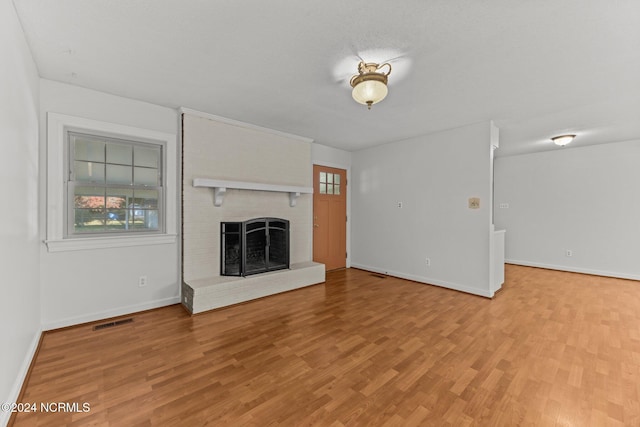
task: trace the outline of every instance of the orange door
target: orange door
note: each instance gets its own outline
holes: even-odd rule
[[[346,193],[347,189],[346,170],[314,165],[313,226],[313,257],[314,261],[325,264],[326,270],[333,270],[346,267]]]

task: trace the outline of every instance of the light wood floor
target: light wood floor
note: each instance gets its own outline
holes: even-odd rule
[[[512,426],[520,425],[605,426],[640,426],[640,286],[637,282],[507,265],[505,288],[492,300],[394,278],[379,278],[367,272],[353,269],[328,274],[327,283],[192,317],[178,305],[135,315],[133,323],[99,331],[83,326],[45,334],[22,402],[89,402],[90,413],[18,414],[14,426],[110,425],[117,426],[285,425]]]

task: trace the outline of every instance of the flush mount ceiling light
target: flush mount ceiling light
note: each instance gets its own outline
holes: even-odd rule
[[[568,144],[574,139],[576,135],[574,134],[567,134],[565,135],[561,135],[553,137],[551,139],[555,144],[560,146],[564,146]]]
[[[391,64],[385,63],[380,65],[376,63],[366,63],[361,61],[358,66],[358,73],[351,78],[350,83],[353,88],[352,95],[354,100],[359,103],[365,105],[370,109],[372,105],[377,103],[384,99],[388,93],[387,84],[387,78],[391,71]],[[389,67],[386,73],[380,70],[385,67]]]

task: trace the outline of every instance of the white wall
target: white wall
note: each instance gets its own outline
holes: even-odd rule
[[[640,280],[640,264],[637,259],[640,252],[640,169],[637,164],[640,157],[640,140],[586,147],[568,147],[536,154],[497,158],[495,164],[495,227],[506,229],[506,261],[512,263]],[[566,249],[572,250],[573,257],[566,257]],[[499,208],[500,204],[509,204],[509,209]]]
[[[0,322],[3,334],[0,350],[0,402],[15,402],[40,336],[39,248],[38,219],[38,75],[11,0],[0,0],[0,54],[2,58],[0,70],[0,140],[3,149],[0,158],[0,183],[3,202],[3,207],[0,211],[0,252],[2,295],[0,299]],[[10,414],[0,410],[0,425],[5,425]]]
[[[491,123],[487,122],[388,144],[356,152],[352,156],[352,266],[486,296],[493,296],[490,287],[491,179]],[[468,209],[468,200],[471,196],[480,198],[480,209]],[[425,260],[429,256],[432,265],[427,268]],[[404,207],[397,208],[400,201]]]
[[[341,168],[346,170],[350,169],[352,156],[351,152],[331,147],[316,143],[313,143],[311,147],[312,152],[311,155],[313,164],[318,164],[330,167]]]
[[[41,245],[42,315],[44,328],[49,329],[110,317],[179,302],[179,248],[177,242],[172,244],[154,245],[80,251],[48,252],[45,244]],[[171,109],[48,80],[40,79],[40,153],[41,165],[46,165],[46,112],[52,112],[177,135],[178,121],[177,111]],[[44,166],[42,166],[40,183],[41,193],[41,239],[45,238],[46,218],[44,192],[46,186]],[[148,276],[147,287],[138,287],[139,276]],[[178,187],[178,182],[170,182],[166,185]],[[177,156],[177,152],[166,154]]]

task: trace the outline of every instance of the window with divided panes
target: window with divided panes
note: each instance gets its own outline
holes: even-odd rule
[[[163,180],[162,176],[163,152],[163,145],[72,132],[68,132],[69,174],[67,189],[67,235],[72,236],[142,232],[161,232],[163,228]]]
[[[341,189],[340,175],[332,173],[324,172],[320,172],[319,181],[319,190],[320,194],[340,195]]]

